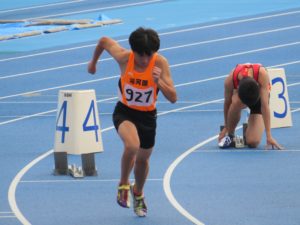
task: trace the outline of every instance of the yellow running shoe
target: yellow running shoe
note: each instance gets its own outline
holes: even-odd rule
[[[128,208],[130,207],[130,186],[129,184],[127,185],[119,185],[118,189],[117,202],[121,207]]]
[[[147,207],[144,200],[145,199],[143,194],[141,195],[135,195],[133,190],[134,184],[130,186],[131,194],[133,196],[133,200],[134,210],[135,214],[140,217],[145,217],[147,213]]]

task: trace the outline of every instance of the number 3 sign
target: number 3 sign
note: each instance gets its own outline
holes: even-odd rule
[[[270,78],[271,87],[270,100],[271,128],[287,127],[292,126],[292,119],[290,109],[288,94],[285,72],[283,68],[278,68],[274,69],[268,69],[268,73]]]

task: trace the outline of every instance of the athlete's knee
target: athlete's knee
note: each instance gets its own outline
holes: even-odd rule
[[[253,148],[257,148],[259,145],[261,141],[261,135],[257,134],[258,131],[256,129],[254,133],[253,130],[247,130],[250,128],[248,127],[246,131],[246,142],[248,146],[248,147]]]
[[[252,139],[248,140],[247,138],[247,144],[249,148],[257,148],[260,143],[260,141],[258,140],[250,140]]]
[[[137,141],[133,142],[135,141],[124,141],[124,147],[126,151],[131,153],[136,154],[140,147],[140,143]]]
[[[140,154],[136,159],[136,164],[149,164],[149,160],[150,156],[145,157],[141,157]],[[141,151],[143,151],[142,149]]]

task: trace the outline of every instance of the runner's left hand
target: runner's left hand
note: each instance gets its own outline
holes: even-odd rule
[[[158,67],[155,66],[153,69],[152,74],[155,82],[157,83],[159,79],[161,76],[161,74],[162,70]]]
[[[275,150],[284,150],[284,147],[278,144],[276,140],[275,139],[271,137],[272,138],[268,138],[267,141],[267,143],[265,147],[266,150],[272,150],[270,149]]]

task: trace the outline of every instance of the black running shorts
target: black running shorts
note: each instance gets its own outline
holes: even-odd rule
[[[255,105],[249,107],[250,109],[250,114],[262,114],[261,109],[261,100],[259,99]]]
[[[155,145],[156,126],[157,114],[156,110],[150,111],[145,112],[132,109],[120,102],[118,102],[115,107],[113,114],[113,122],[116,130],[118,131],[119,125],[124,121],[130,121],[136,126],[138,133],[140,141],[140,147],[146,149],[151,148]]]

